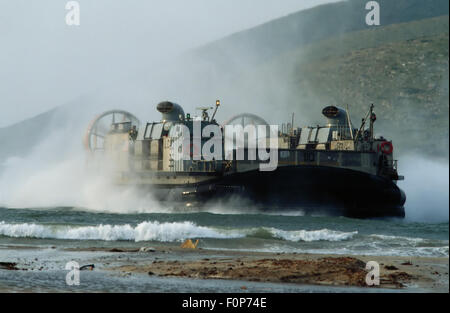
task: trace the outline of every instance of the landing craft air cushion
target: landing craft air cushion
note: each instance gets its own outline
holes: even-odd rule
[[[270,128],[265,120],[253,114],[240,114],[221,125],[214,119],[221,102],[217,101],[213,115],[209,117],[208,110],[213,108],[201,108],[203,114],[199,117],[191,117],[177,104],[166,101],[158,104],[157,109],[162,115],[161,121],[142,125],[134,115],[125,111],[108,111],[95,118],[88,127],[85,139],[85,145],[92,160],[97,160],[96,164],[113,164],[114,184],[139,187],[142,191],[151,193],[156,200],[179,204],[183,207],[196,207],[233,199],[233,205],[241,204],[264,211],[300,211],[308,214],[325,213],[359,218],[392,216],[404,217],[405,194],[397,185],[397,181],[402,180],[397,171],[397,162],[393,156],[393,143],[382,137],[375,138],[374,133],[375,114],[371,105],[359,129],[353,127],[347,110],[334,106],[325,107],[322,112],[326,119],[325,126],[294,128],[293,124],[283,125],[281,131],[275,131],[277,166],[270,170],[260,170],[271,160],[263,159],[251,151],[250,136],[245,137],[244,145],[233,145],[230,150],[225,137],[213,139],[209,133],[205,135],[206,127],[215,127],[225,134],[228,125],[256,125]],[[201,155],[209,141],[215,141],[213,158]],[[268,135],[264,135],[263,141],[271,148]],[[202,135],[195,135],[196,126]],[[180,140],[191,144],[179,144]],[[235,159],[242,154],[244,159]]]

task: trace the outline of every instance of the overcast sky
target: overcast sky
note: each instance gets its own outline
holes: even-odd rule
[[[66,0],[0,0],[0,128],[40,113],[71,100],[84,93],[94,91],[123,76],[129,76],[143,68],[151,68],[152,64],[158,64],[186,50],[233,33],[300,10],[328,2],[333,0],[127,0],[79,0],[80,10],[80,26],[66,26]]]

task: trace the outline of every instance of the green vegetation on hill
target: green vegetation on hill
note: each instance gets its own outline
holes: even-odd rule
[[[316,42],[343,34],[360,30],[374,29],[366,24],[365,19],[368,12],[365,7],[368,0],[347,0],[339,2],[327,4],[291,14],[256,27],[232,35],[204,46],[195,50],[194,54],[215,64],[225,66],[239,58],[241,65],[253,66],[291,50]],[[380,7],[380,22],[383,27],[388,25],[408,22],[440,16],[449,15],[449,2],[445,0],[378,0]]]
[[[391,131],[403,151],[414,152],[418,151],[441,156],[448,156],[449,114],[449,23],[448,16],[388,26],[374,30],[367,30],[346,34],[338,38],[321,42],[283,56],[269,65],[272,67],[287,66],[290,70],[293,98],[308,99],[317,105],[331,104],[340,105],[348,104],[353,116],[362,116],[370,103],[374,103],[379,116],[378,129],[387,135]]]
[[[423,153],[432,156],[449,158],[449,49],[449,2],[445,0],[380,0],[381,16],[381,26],[369,27],[365,22],[367,0],[351,0],[320,6],[292,14],[212,43],[195,51],[196,57],[204,61],[203,78],[196,81],[201,85],[203,80],[208,94],[227,95],[236,106],[260,114],[274,122],[294,111],[301,123],[322,123],[320,112],[323,106],[333,104],[343,106],[348,104],[355,124],[359,124],[371,102],[375,104],[378,117],[376,129],[379,133],[394,140],[397,150],[403,153]],[[259,105],[251,106],[256,101]]]
[[[217,72],[234,71],[226,87],[216,87],[217,94],[229,92],[239,95],[234,100],[238,105],[257,112],[269,118],[278,112],[285,112],[284,117],[289,116],[290,112],[295,112],[297,117],[303,117],[300,122],[312,125],[323,121],[320,115],[321,109],[327,105],[349,106],[354,125],[359,126],[360,118],[364,116],[370,104],[374,103],[378,118],[376,129],[377,133],[394,140],[398,153],[424,153],[431,156],[448,158],[449,150],[449,87],[449,15],[350,32],[292,49],[288,49],[269,60],[253,67],[218,67]],[[260,103],[259,108],[249,108],[246,103],[252,103],[252,96]],[[261,108],[273,107],[266,114]],[[220,85],[222,81],[218,80],[213,85]]]

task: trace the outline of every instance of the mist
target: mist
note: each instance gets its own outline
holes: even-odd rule
[[[407,198],[405,206],[406,216],[406,221],[421,222],[449,222],[449,163],[445,160],[435,160],[417,155],[407,155],[400,159],[399,170],[400,174],[405,176],[405,180],[399,183],[399,187],[405,191]]]
[[[177,0],[166,1],[80,0],[80,26],[68,26],[65,22],[67,1],[44,0],[40,1],[12,0],[0,0],[0,33],[2,40],[0,59],[2,70],[0,74],[2,101],[1,106],[0,127],[6,126],[71,101],[86,94],[104,93],[111,90],[120,90],[123,84],[140,81],[146,76],[173,64],[175,58],[189,50],[234,33],[305,8],[332,1],[328,0],[286,0],[282,2],[271,0],[244,0],[240,2],[220,0],[193,0],[189,1]],[[129,92],[134,90],[130,87],[122,90],[121,99],[126,101]],[[178,97],[175,91],[164,88],[173,97]],[[151,88],[155,82],[147,81],[146,87]],[[91,101],[90,107],[99,103]],[[143,96],[142,101],[151,101]]]
[[[47,138],[34,148],[31,154],[26,157],[10,157],[4,164],[4,170],[0,178],[0,206],[12,208],[46,208],[65,207],[102,212],[119,213],[132,213],[157,212],[162,206],[157,204],[149,196],[143,195],[133,188],[120,188],[112,184],[113,178],[111,174],[113,166],[107,166],[102,170],[93,171],[89,166],[90,161],[88,155],[81,146],[81,142],[77,145],[71,143],[67,144],[67,137],[76,133],[74,128],[65,128],[51,133]]]

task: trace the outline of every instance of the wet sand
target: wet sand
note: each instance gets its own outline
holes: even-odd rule
[[[401,289],[416,288],[424,291],[435,292],[449,292],[449,258],[441,258],[378,256],[363,256],[319,254],[295,254],[205,250],[199,249],[191,250],[165,247],[153,249],[145,254],[154,256],[146,262],[140,258],[136,260],[132,257],[118,266],[105,267],[106,269],[126,273],[146,273],[151,276],[195,278],[200,279],[220,279],[262,282],[302,284],[336,286],[348,286],[374,288],[367,285],[366,278],[369,271],[365,269],[368,261],[376,261],[380,266],[380,284],[377,288]],[[135,253],[142,254],[143,252],[128,251],[128,255]],[[116,249],[115,251],[127,251]]]
[[[275,253],[200,249],[183,249],[172,246],[147,247],[142,249],[116,247],[112,248],[66,248],[36,249],[36,247],[17,247],[9,246],[7,251],[21,252],[21,257],[16,260],[0,260],[0,271],[6,271],[14,275],[14,272],[20,273],[22,281],[28,280],[27,271],[32,271],[29,275],[30,287],[19,287],[17,291],[31,292],[40,290],[35,288],[31,281],[36,273],[50,273],[56,270],[63,271],[65,263],[69,260],[75,260],[82,265],[94,264],[91,273],[97,275],[95,280],[108,274],[119,277],[141,277],[139,284],[151,279],[183,279],[199,281],[223,280],[241,282],[244,292],[251,283],[268,284],[278,284],[294,286],[321,286],[350,288],[356,286],[355,292],[370,292],[374,289],[411,292],[449,292],[449,257],[409,257],[315,254]],[[380,269],[380,285],[369,287],[366,283],[366,263],[370,261],[378,262]],[[64,292],[64,284],[52,286],[52,280],[49,287]],[[0,283],[0,292],[8,292],[9,288],[3,288]],[[101,290],[108,291],[107,287]]]

